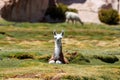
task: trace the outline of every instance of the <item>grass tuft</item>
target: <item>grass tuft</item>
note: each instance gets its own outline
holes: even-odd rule
[[[14,54],[11,54],[6,57],[10,58],[23,59],[35,59],[35,55],[26,53],[18,53]]]
[[[73,53],[68,53],[66,56],[68,59],[70,63],[79,64],[83,64],[90,63],[90,60],[85,57],[85,56],[80,53],[75,52]]]
[[[78,76],[72,75],[65,75],[63,76],[62,76],[61,80],[80,80],[82,79]]]
[[[98,55],[100,56],[96,55],[94,56],[95,58],[107,63],[114,63],[120,60],[114,55]]]
[[[38,59],[39,61],[44,62],[48,62],[48,60],[49,60],[51,56],[49,55],[42,55],[44,56],[39,56]]]

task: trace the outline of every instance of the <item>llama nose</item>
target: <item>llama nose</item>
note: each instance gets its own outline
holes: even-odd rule
[[[56,40],[59,42],[62,40],[58,39]]]

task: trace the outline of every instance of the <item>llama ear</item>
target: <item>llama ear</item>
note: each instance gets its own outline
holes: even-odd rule
[[[57,34],[55,30],[54,29],[53,33],[55,36]]]
[[[64,36],[64,30],[62,30],[61,35]]]

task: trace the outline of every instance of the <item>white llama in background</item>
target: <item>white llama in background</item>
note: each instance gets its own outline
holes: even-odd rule
[[[80,16],[76,13],[75,12],[71,12],[67,11],[68,12],[65,12],[66,21],[68,24],[69,21],[73,21],[71,22],[75,24],[77,22],[81,23],[83,26],[83,23],[79,17]]]
[[[49,64],[53,63],[62,64],[68,63],[67,59],[65,59],[63,54],[62,51],[62,43],[61,39],[63,38],[64,32],[63,31],[59,34],[57,34],[54,30],[53,34],[54,34],[55,48],[54,53],[50,59],[49,62]]]

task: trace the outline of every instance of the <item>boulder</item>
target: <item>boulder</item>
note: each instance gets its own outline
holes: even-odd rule
[[[37,22],[42,20],[46,11],[46,10],[48,7],[49,0],[6,0],[8,1],[2,0],[4,1],[2,6],[3,6],[1,9],[1,17],[2,17],[7,20],[14,21],[20,21],[18,22],[22,21],[21,22],[25,21],[30,22]]]

